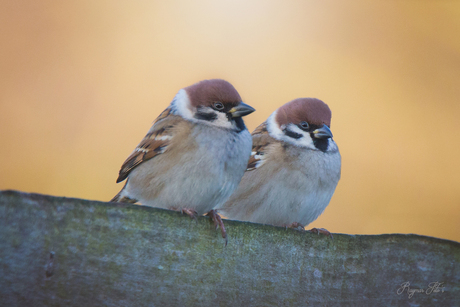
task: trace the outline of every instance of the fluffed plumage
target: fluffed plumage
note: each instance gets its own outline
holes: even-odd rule
[[[242,179],[238,188],[224,205],[218,209],[225,216],[232,219],[283,226],[294,224],[306,225],[314,221],[324,210],[329,203],[340,178],[341,170],[341,157],[337,146],[333,139],[330,129],[331,111],[325,103],[317,99],[311,98],[299,98],[284,105],[277,110],[252,133],[253,143],[252,151],[245,174]]]
[[[136,202],[144,205],[179,210],[185,209],[195,211],[200,215],[224,203],[236,188],[244,173],[251,151],[251,137],[241,117],[251,113],[255,109],[243,103],[236,89],[229,82],[219,79],[201,81],[179,91],[168,108],[160,114],[145,137],[122,165],[117,182],[127,180],[125,187],[111,200],[121,202]]]

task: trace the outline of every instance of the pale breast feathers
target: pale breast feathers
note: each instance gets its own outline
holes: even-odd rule
[[[174,126],[180,118],[180,117],[173,115],[170,108],[167,108],[160,114],[147,134],[123,164],[120,170],[118,180],[117,178],[117,183],[125,180],[131,171],[140,164],[156,156],[165,152],[173,137],[173,128]]]

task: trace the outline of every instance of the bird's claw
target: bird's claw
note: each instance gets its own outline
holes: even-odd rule
[[[283,225],[286,229],[289,228],[295,229],[304,230],[305,226],[300,223],[296,222],[294,222],[288,225],[287,224]]]
[[[193,209],[186,208],[182,208],[181,210],[180,208],[180,212],[183,214],[184,214],[188,215],[191,219],[196,220],[197,220],[197,211]]]
[[[320,235],[320,234],[322,235],[326,235],[331,237],[332,240],[333,238],[332,232],[331,234],[328,230],[327,230],[323,228],[312,228],[309,232]]]
[[[217,212],[217,210],[211,210],[205,215],[208,216],[209,216],[213,222],[216,230],[220,227],[222,235],[222,236],[225,240],[225,246],[227,246],[228,241],[226,232],[223,221]]]

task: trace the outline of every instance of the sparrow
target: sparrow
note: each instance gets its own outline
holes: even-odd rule
[[[251,156],[245,173],[237,189],[223,206],[218,209],[226,218],[296,228],[305,226],[317,219],[320,214],[324,211],[333,195],[341,175],[341,158],[338,147],[334,140],[330,129],[331,117],[331,112],[327,104],[318,99],[312,98],[298,98],[287,103],[272,113],[267,120],[257,127],[252,134],[253,142]],[[328,230],[315,228],[309,231],[330,235]]]
[[[116,202],[139,203],[143,205],[181,211],[191,216],[208,214],[217,226],[221,226],[222,234],[226,240],[225,228],[219,216],[213,208],[223,204],[236,189],[245,171],[251,153],[252,139],[242,118],[256,110],[244,103],[236,89],[228,82],[221,79],[212,79],[199,82],[179,90],[170,104],[158,117],[146,135],[123,164],[119,172],[117,183],[127,180],[124,187],[111,201]]]

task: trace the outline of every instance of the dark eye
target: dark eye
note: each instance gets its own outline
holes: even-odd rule
[[[299,124],[299,125],[302,130],[307,130],[309,128],[309,124],[307,122],[303,121]]]
[[[215,110],[222,111],[224,109],[224,105],[220,102],[215,102],[213,105],[213,107]]]

